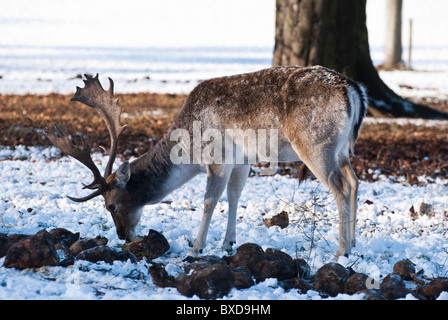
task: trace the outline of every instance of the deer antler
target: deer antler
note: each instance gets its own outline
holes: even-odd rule
[[[120,122],[121,108],[118,104],[118,99],[114,99],[113,94],[113,80],[109,78],[110,84],[109,90],[105,91],[102,87],[98,79],[98,74],[94,77],[85,74],[86,80],[83,80],[85,84],[84,88],[76,87],[76,92],[71,101],[78,101],[96,110],[105,122],[110,133],[111,145],[109,153],[109,159],[105,171],[104,178],[101,174],[98,168],[94,163],[91,157],[89,145],[79,134],[80,144],[75,146],[66,134],[55,124],[55,132],[44,131],[45,136],[47,136],[54,146],[58,148],[64,153],[68,154],[82,163],[91,170],[94,176],[94,181],[88,185],[84,185],[84,189],[97,189],[94,193],[82,198],[67,197],[70,199],[79,202],[83,202],[103,194],[107,187],[106,179],[111,174],[113,164],[115,160],[118,144],[118,140],[122,132],[125,130],[126,126],[121,126]]]
[[[83,136],[78,136],[81,142],[79,146],[75,146],[72,142],[72,140],[64,133],[60,127],[55,124],[54,129],[56,130],[56,134],[53,132],[49,132],[48,129],[44,131],[44,133],[52,143],[52,144],[58,148],[64,153],[66,153],[85,165],[85,166],[91,170],[94,176],[94,181],[89,185],[84,185],[84,188],[95,189],[99,189],[87,197],[81,198],[76,198],[68,197],[74,201],[81,202],[86,201],[96,196],[100,195],[106,184],[105,180],[96,166],[93,161],[90,154],[90,145],[81,137]]]
[[[98,80],[98,73],[95,77],[85,74],[87,80],[83,80],[85,84],[84,88],[76,87],[76,92],[71,101],[78,101],[88,106],[93,108],[98,112],[105,122],[110,133],[111,147],[109,151],[109,159],[104,176],[105,180],[111,173],[113,164],[115,160],[118,144],[119,137],[126,128],[126,125],[122,127],[119,121],[122,109],[118,104],[118,99],[114,99],[114,84],[112,79],[108,78],[110,83],[110,87],[108,91],[105,91]]]

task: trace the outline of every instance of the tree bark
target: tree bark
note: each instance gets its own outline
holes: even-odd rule
[[[448,115],[424,106],[409,102],[395,94],[381,79],[371,60],[366,23],[366,0],[276,0],[276,29],[273,65],[300,65],[305,66],[320,65],[333,69],[366,86],[369,96],[369,111],[371,115],[416,117],[431,118],[446,118]]]
[[[387,0],[387,17],[386,48],[386,56],[383,67],[386,70],[400,69],[403,66],[402,61],[402,10],[403,0]]]

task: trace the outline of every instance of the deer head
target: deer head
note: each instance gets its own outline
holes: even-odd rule
[[[127,183],[130,179],[131,175],[131,171],[129,162],[125,162],[120,166],[116,172],[112,173],[112,168],[116,157],[118,142],[120,136],[127,127],[120,124],[120,117],[122,109],[118,103],[118,99],[114,99],[114,82],[109,77],[110,87],[106,92],[98,81],[98,74],[94,77],[85,74],[86,79],[84,88],[76,87],[76,92],[71,101],[78,101],[96,110],[105,122],[110,134],[110,142],[109,159],[103,176],[92,160],[90,152],[91,148],[87,142],[79,134],[77,137],[78,142],[76,143],[66,135],[60,127],[55,124],[52,132],[45,130],[44,133],[52,143],[64,153],[70,155],[90,169],[93,174],[94,178],[93,182],[87,185],[83,184],[85,189],[95,190],[91,194],[81,198],[67,197],[75,202],[84,202],[100,195],[104,196],[106,208],[111,214],[116,227],[119,238],[129,241],[133,240],[135,228],[140,218],[141,206],[133,197],[131,192],[127,191]]]

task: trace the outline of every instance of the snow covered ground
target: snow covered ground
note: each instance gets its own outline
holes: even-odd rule
[[[95,73],[115,79],[117,92],[159,92],[188,93],[200,80],[216,76],[252,71],[271,66],[275,17],[273,0],[235,0],[217,1],[193,0],[147,1],[127,0],[127,8],[117,1],[94,1],[80,0],[73,3],[50,0],[26,1],[9,1],[0,12],[0,94],[48,93],[53,92],[71,94],[81,81],[77,76],[84,73]],[[446,231],[448,226],[448,181],[438,180],[420,187],[393,182],[385,178],[376,183],[360,182],[357,246],[348,258],[341,257],[338,262],[379,280],[390,272],[395,262],[408,258],[429,277],[448,276],[448,247]],[[113,223],[100,198],[80,204],[69,201],[64,195],[80,195],[80,181],[88,182],[91,178],[89,172],[71,158],[48,161],[58,153],[54,147],[45,149],[20,147],[13,151],[0,146],[0,232],[32,234],[44,228],[66,228],[85,237],[106,236],[113,248],[124,243],[117,237]],[[308,181],[299,188],[296,180],[277,176],[250,178],[243,192],[238,211],[237,243],[255,242],[264,248],[275,247],[293,256],[307,259],[313,272],[331,260],[337,248],[338,230],[338,217],[334,200],[319,183]],[[0,299],[186,299],[174,289],[161,289],[154,286],[147,272],[148,263],[116,262],[112,265],[77,261],[72,268],[55,267],[21,271],[0,267]],[[405,20],[413,16],[415,28],[413,71],[381,72],[381,77],[398,93],[408,97],[431,97],[448,100],[448,38],[443,34],[448,29],[446,19],[447,1],[427,0],[424,7],[417,0],[405,0]],[[196,236],[201,218],[205,176],[198,176],[168,197],[173,203],[145,207],[137,232],[144,236],[150,228],[162,232],[171,244],[170,252],[156,261],[163,262],[171,276],[181,272],[182,262]],[[278,286],[276,280],[269,279],[248,289],[231,291],[227,299],[321,299],[313,290],[302,296],[295,291],[286,292]],[[377,65],[383,61],[384,2],[368,0],[368,23],[373,60]],[[220,248],[225,229],[227,202],[224,195],[215,212],[205,253],[223,256]],[[284,229],[265,227],[261,219],[284,210],[289,213],[291,225]],[[435,216],[411,217],[409,209],[420,201],[432,204]],[[104,166],[108,159],[96,153],[94,159],[100,167]],[[339,295],[334,299],[358,299],[345,295]],[[435,122],[430,125],[446,125],[445,122]],[[440,299],[448,299],[448,293],[443,293]],[[257,14],[251,14],[255,5]]]
[[[428,277],[446,276],[448,272],[448,244],[445,237],[448,227],[448,189],[445,185],[448,181],[440,180],[422,187],[409,186],[384,179],[374,183],[360,182],[357,246],[348,258],[341,257],[338,262],[359,272],[363,272],[378,280],[390,273],[395,263],[403,259],[409,259],[416,264],[416,270],[423,269]],[[89,182],[91,173],[73,159],[65,157],[56,161],[47,161],[58,153],[55,148],[19,148],[14,151],[3,148],[0,152],[0,184],[2,222],[0,232],[33,234],[44,228],[62,227],[80,233],[82,237],[106,236],[113,248],[124,243],[117,237],[113,223],[100,198],[80,204],[72,202],[65,195],[81,195],[79,179]],[[265,249],[270,247],[280,249],[292,256],[307,259],[313,272],[332,259],[338,244],[338,216],[334,200],[320,184],[309,181],[299,188],[295,179],[279,176],[250,178],[243,192],[238,211],[237,226],[237,243],[255,242]],[[36,271],[0,268],[0,299],[185,299],[174,289],[162,289],[154,286],[147,272],[148,263],[115,262],[111,264],[77,261],[73,267],[43,267]],[[151,228],[163,233],[172,247],[164,256],[156,260],[165,264],[171,276],[182,272],[182,262],[195,238],[202,214],[205,179],[203,175],[193,179],[168,197],[172,203],[147,206],[137,230],[138,235],[146,235]],[[315,290],[302,295],[293,290],[286,292],[277,285],[277,280],[269,279],[248,289],[240,290],[233,289],[225,299],[321,299]],[[210,229],[205,253],[221,256],[225,254],[220,248],[226,227],[227,199],[224,195],[216,210]],[[262,219],[286,210],[290,218],[290,224],[286,229],[264,227]],[[421,200],[434,206],[434,217],[423,215],[413,220],[409,209]],[[94,158],[102,171],[108,159],[96,153]],[[341,294],[334,299],[352,299],[361,297]]]

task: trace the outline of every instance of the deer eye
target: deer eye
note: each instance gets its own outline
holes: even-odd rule
[[[116,209],[116,206],[114,204],[110,204],[109,206],[108,204],[108,210],[112,213],[114,213]]]

